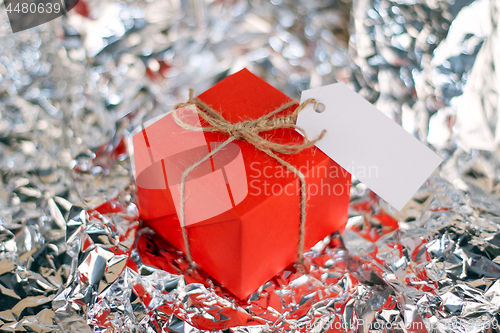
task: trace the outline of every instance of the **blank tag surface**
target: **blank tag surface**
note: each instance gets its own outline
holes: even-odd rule
[[[311,103],[298,115],[297,126],[305,130],[309,138],[314,138],[320,134],[323,129],[327,130],[325,137],[316,143],[317,147],[395,208],[401,210],[442,161],[439,156],[347,86],[341,83],[337,83],[302,92],[301,103],[310,98],[314,98],[325,106],[323,111],[317,112]]]

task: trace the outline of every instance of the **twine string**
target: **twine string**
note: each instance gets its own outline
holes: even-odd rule
[[[306,206],[307,194],[305,177],[302,172],[288,162],[279,157],[276,153],[292,155],[311,147],[325,135],[325,130],[315,139],[309,140],[304,130],[295,125],[298,115],[307,105],[312,104],[317,108],[318,102],[314,99],[309,99],[298,106],[291,115],[279,117],[273,117],[299,102],[291,101],[282,105],[276,109],[261,117],[256,119],[232,123],[227,120],[200,99],[193,97],[193,89],[189,89],[189,102],[176,105],[173,112],[173,118],[178,125],[186,130],[208,132],[217,132],[229,134],[229,138],[183,172],[180,187],[180,208],[179,217],[186,254],[188,262],[192,265],[193,261],[185,223],[185,185],[188,174],[231,142],[237,140],[244,140],[251,144],[257,149],[263,152],[277,161],[298,177],[300,184],[300,211],[299,240],[297,252],[298,262],[302,265],[304,259],[303,250],[305,239]],[[280,144],[261,137],[259,133],[283,128],[292,128],[302,133],[303,139],[302,143]],[[204,127],[190,125],[183,120],[182,108],[186,106],[194,106],[196,113],[209,125]]]

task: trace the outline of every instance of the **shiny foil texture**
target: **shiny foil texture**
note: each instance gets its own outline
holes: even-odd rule
[[[199,332],[499,332],[500,278],[500,159],[498,153],[498,44],[498,0],[457,0],[257,1],[82,1],[65,16],[37,27],[12,35],[5,11],[0,11],[0,330],[10,332]],[[173,105],[186,100],[189,87],[199,93],[245,66],[289,96],[297,98],[302,90],[342,80],[447,159],[401,212],[397,212],[355,180],[352,185],[349,218],[345,231],[329,236],[306,254],[306,268],[290,266],[245,300],[237,300],[202,271],[190,269],[181,252],[169,247],[150,230],[142,227],[137,210],[130,154],[125,145],[131,131],[142,123],[172,109]]]

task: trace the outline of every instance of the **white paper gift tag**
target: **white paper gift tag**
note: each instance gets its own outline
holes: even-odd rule
[[[342,83],[336,83],[318,88],[302,91],[301,103],[310,98],[314,98],[325,106],[324,111],[318,113],[310,103],[298,116],[297,126],[305,130],[309,138],[317,137],[325,128],[327,134],[315,145],[332,159],[362,182],[383,199],[400,211],[443,160],[440,157],[359,95]]]

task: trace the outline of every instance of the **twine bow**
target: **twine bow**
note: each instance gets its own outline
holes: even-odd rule
[[[185,170],[182,175],[180,193],[181,198],[179,218],[188,261],[192,264],[193,262],[185,224],[185,185],[188,174],[228,144],[236,140],[244,140],[276,160],[299,178],[300,182],[300,212],[299,241],[297,254],[299,263],[303,263],[303,251],[305,236],[306,204],[306,184],[304,174],[292,165],[275,154],[297,154],[303,150],[311,147],[325,135],[325,130],[315,139],[309,140],[304,130],[294,124],[299,113],[309,104],[313,103],[316,109],[318,102],[314,99],[308,99],[297,107],[293,113],[287,116],[271,118],[299,102],[293,101],[284,104],[275,110],[255,120],[248,120],[236,123],[232,123],[225,119],[221,115],[199,99],[193,96],[193,89],[189,89],[189,102],[176,105],[173,112],[173,118],[179,126],[187,130],[196,131],[225,133],[229,135],[228,139],[214,149],[208,154]],[[258,135],[262,132],[284,128],[293,128],[303,133],[303,142],[298,144],[284,144],[273,142]],[[183,121],[179,109],[194,104],[197,113],[210,126],[200,127],[191,125]]]

